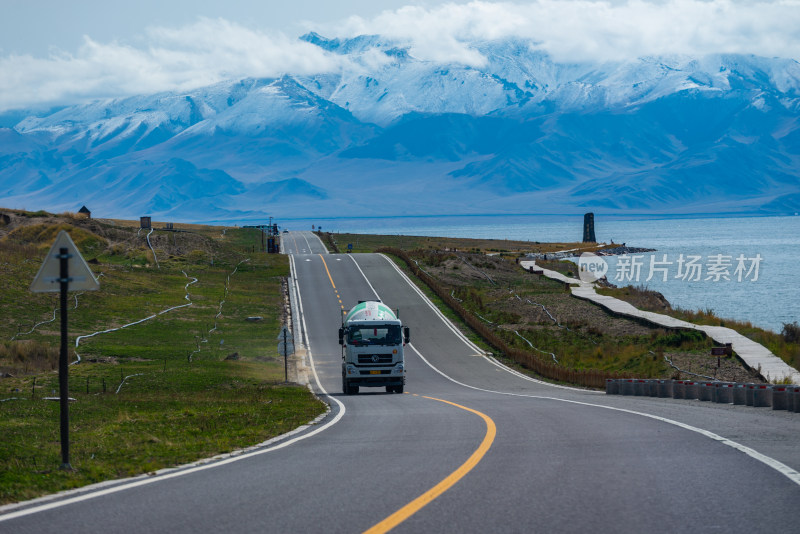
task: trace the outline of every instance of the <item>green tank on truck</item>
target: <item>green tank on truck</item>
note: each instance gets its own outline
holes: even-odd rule
[[[410,341],[409,328],[402,325],[397,313],[381,302],[373,301],[361,301],[344,316],[342,326],[339,330],[339,343],[342,347],[342,389],[345,394],[358,394],[360,387],[385,387],[387,393],[402,393],[405,385],[404,345]]]

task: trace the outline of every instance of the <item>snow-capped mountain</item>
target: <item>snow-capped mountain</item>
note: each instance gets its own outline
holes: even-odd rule
[[[339,41],[311,33],[301,39],[348,59],[340,72],[309,76],[232,80],[186,93],[166,93],[97,101],[21,118],[19,110],[0,115],[0,123],[14,126],[0,129],[0,206],[76,211],[83,203],[105,216],[130,217],[146,214],[190,221],[261,219],[266,214],[282,217],[482,213],[574,213],[593,210],[605,213],[793,213],[800,210],[800,64],[793,60],[736,55],[712,55],[701,57],[648,57],[628,62],[571,65],[555,63],[532,42],[512,39],[472,44],[484,60],[481,65],[444,64],[415,58],[409,48],[375,35]]]

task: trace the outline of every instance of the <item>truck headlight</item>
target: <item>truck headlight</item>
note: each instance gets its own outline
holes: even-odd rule
[[[350,375],[356,375],[358,374],[358,370],[353,366],[347,366],[347,374]]]
[[[394,375],[395,374],[403,374],[404,372],[404,365],[401,361],[400,363],[396,364],[393,370]]]

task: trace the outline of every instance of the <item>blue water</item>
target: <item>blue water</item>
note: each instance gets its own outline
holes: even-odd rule
[[[629,246],[656,249],[655,253],[637,255],[642,265],[639,279],[618,281],[620,257],[605,258],[609,264],[608,280],[618,285],[642,285],[661,292],[675,306],[688,309],[712,309],[718,316],[751,322],[756,325],[780,332],[784,323],[800,321],[800,268],[794,254],[800,250],[800,217],[710,218],[682,219],[633,219],[607,218],[595,215],[596,237],[599,242],[625,243]],[[485,238],[553,242],[576,242],[581,240],[583,219],[583,215],[568,217],[511,216],[400,217],[353,219],[328,219],[285,221],[285,226],[292,230],[311,229],[312,224],[333,232]],[[693,255],[701,257],[695,262],[703,268],[699,282],[677,278],[680,254],[686,259]],[[661,264],[668,277],[665,283],[659,270],[648,282],[651,254],[660,263],[666,253],[667,264]],[[730,280],[709,273],[708,267],[716,255],[723,255],[720,269]],[[746,270],[738,282],[736,271],[739,255]],[[758,279],[754,280],[756,270],[746,273],[757,262]],[[751,259],[761,256],[760,262]]]

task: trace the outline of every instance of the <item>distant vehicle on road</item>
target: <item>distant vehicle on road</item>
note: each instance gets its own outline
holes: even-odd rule
[[[360,387],[385,387],[387,393],[403,393],[405,381],[404,356],[403,349],[410,339],[409,327],[403,327],[396,313],[379,301],[362,301],[348,312],[339,331],[339,343],[342,347],[342,389],[345,394],[357,394]]]

